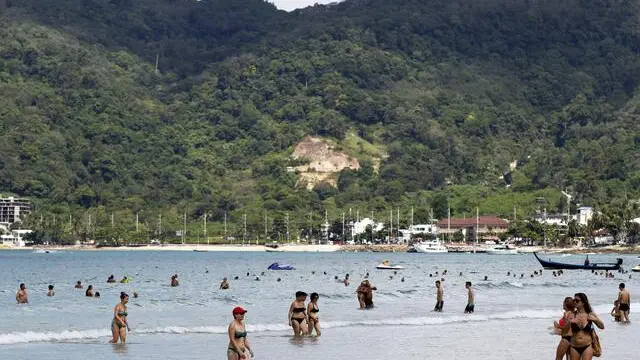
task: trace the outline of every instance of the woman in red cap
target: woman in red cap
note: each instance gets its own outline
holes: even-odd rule
[[[252,359],[254,356],[247,339],[247,333],[244,321],[244,316],[247,311],[241,307],[235,307],[232,312],[234,319],[229,325],[228,330],[229,340],[230,340],[227,352],[227,356],[228,360],[233,360],[248,359],[247,350]]]

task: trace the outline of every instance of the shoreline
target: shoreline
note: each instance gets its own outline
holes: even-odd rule
[[[94,245],[44,246],[18,247],[0,246],[0,251],[14,251],[18,250],[45,251],[177,251],[208,252],[275,252],[279,253],[290,252],[317,252],[321,253],[332,252],[363,252],[386,253],[405,253],[408,249],[407,244],[395,245],[321,245],[299,244],[284,244],[275,249],[262,245],[239,245],[227,244],[205,245],[186,244],[186,245],[173,244],[167,245],[122,246],[116,247],[98,247]],[[553,254],[640,254],[640,246],[627,246],[613,245],[596,248],[546,248],[539,246],[520,247],[519,252],[526,255],[535,252]]]

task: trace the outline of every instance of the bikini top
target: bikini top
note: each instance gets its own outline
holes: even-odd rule
[[[594,330],[593,329],[592,322],[590,321],[589,320],[584,328],[580,328],[578,324],[572,323],[571,322],[571,327],[572,333],[576,333],[580,331],[586,332],[590,332]]]
[[[247,334],[247,332],[246,330],[242,332],[236,330],[235,333],[235,338],[238,339],[242,338],[246,338]]]
[[[120,316],[122,316],[127,317],[128,315],[128,313],[126,311],[120,310],[118,312],[119,317]]]
[[[302,313],[306,312],[306,309],[303,307],[294,307],[293,309],[293,313]]]
[[[312,313],[317,313],[319,312],[319,308],[318,310],[314,305],[310,311]]]

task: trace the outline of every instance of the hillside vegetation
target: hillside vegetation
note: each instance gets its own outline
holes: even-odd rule
[[[333,219],[350,210],[387,218],[390,209],[400,207],[402,222],[406,223],[412,206],[416,221],[425,221],[432,208],[436,217],[446,216],[448,202],[455,216],[479,212],[510,216],[515,205],[523,215],[537,210],[565,211],[566,202],[558,190],[568,189],[579,203],[603,207],[626,203],[640,196],[640,101],[636,91],[640,82],[640,28],[637,1],[435,0],[354,0],[331,6],[316,6],[287,14],[260,0],[171,1],[167,0],[0,0],[0,193],[32,197],[39,207],[30,225],[52,227],[55,218],[65,218],[65,237],[114,236],[110,231],[131,231],[135,212],[139,214],[144,233],[157,231],[158,214],[163,214],[163,230],[180,228],[185,212],[194,235],[205,212],[219,234],[225,214],[234,235],[244,230],[243,214],[247,214],[247,231],[253,238],[264,232],[264,212],[268,214],[270,228],[281,226],[286,212],[295,231],[323,221],[325,210]],[[319,184],[309,191],[288,168],[302,165],[291,157],[295,146],[307,136],[324,137],[360,162],[359,170],[346,169],[335,175],[335,185]],[[507,188],[503,176],[511,164],[513,185]]]

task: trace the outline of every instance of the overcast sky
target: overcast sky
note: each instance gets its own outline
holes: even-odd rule
[[[326,4],[334,2],[339,2],[339,0],[267,0],[270,2],[274,3],[278,8],[289,11],[294,9],[301,8],[314,5],[315,3],[322,4]]]

